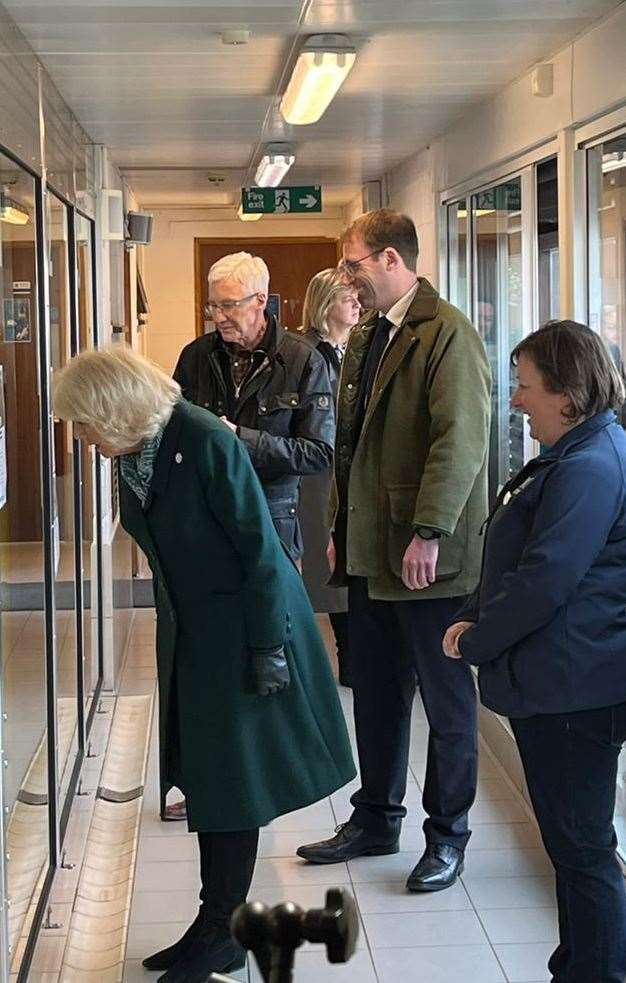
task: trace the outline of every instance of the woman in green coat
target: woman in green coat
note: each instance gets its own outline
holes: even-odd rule
[[[127,348],[85,352],[71,360],[55,379],[55,413],[74,422],[75,434],[108,457],[120,457],[121,522],[145,552],[154,574],[160,719],[161,795],[175,784],[186,795],[189,829],[199,837],[202,888],[200,912],[179,943],[143,960],[147,969],[164,969],[163,983],[205,983],[210,973],[233,970],[244,964],[244,954],[228,934],[231,911],[246,898],[256,859],[259,827],[286,813],[316,802],[353,779],[355,772],[344,721],[323,645],[300,577],[277,538],[259,482],[239,439],[211,413],[182,401],[179,386],[152,363]]]

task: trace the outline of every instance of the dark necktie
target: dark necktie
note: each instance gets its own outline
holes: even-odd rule
[[[378,320],[368,352],[365,359],[361,380],[355,417],[355,433],[357,437],[360,433],[367,405],[378,369],[389,340],[390,330],[394,325],[382,314]]]

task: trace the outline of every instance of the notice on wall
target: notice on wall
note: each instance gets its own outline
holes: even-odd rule
[[[4,387],[3,368],[0,364],[0,509],[3,508],[7,500],[7,466],[6,443],[6,429],[5,406]]]
[[[3,335],[1,340],[7,343],[31,342],[31,313],[29,297],[16,297],[4,299],[4,316]]]

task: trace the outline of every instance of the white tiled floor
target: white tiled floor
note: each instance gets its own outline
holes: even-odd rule
[[[410,778],[406,802],[410,811],[401,836],[401,853],[392,857],[366,858],[331,867],[306,866],[294,856],[297,845],[330,835],[337,824],[348,817],[350,788],[337,792],[330,799],[280,819],[261,832],[260,854],[250,897],[271,904],[289,898],[304,907],[322,906],[327,885],[346,886],[358,900],[362,929],[358,951],[347,966],[331,966],[317,947],[305,946],[296,959],[296,983],[402,983],[458,983],[462,979],[478,983],[533,983],[550,979],[545,965],[556,940],[556,910],[550,869],[533,822],[492,759],[483,752],[477,801],[471,815],[473,834],[467,851],[465,872],[460,882],[449,890],[431,895],[410,895],[404,891],[404,881],[423,849],[421,789],[427,734],[422,707],[415,704]],[[196,913],[199,883],[196,840],[182,823],[161,823],[157,817],[156,748],[153,738],[126,957],[125,983],[156,979],[141,968],[141,958],[179,937]],[[341,699],[352,734],[350,691],[341,690]],[[249,983],[260,983],[259,973],[252,966],[239,977]]]

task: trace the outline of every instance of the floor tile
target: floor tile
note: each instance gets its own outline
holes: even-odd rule
[[[434,947],[426,946],[415,948],[375,949],[373,953],[374,962],[380,983],[397,983],[404,980],[411,983],[460,983],[466,981],[473,983],[503,983],[505,977],[491,948],[486,945],[443,945]]]
[[[524,908],[551,907],[555,905],[554,879],[549,876],[528,877],[492,878],[475,877],[462,875],[463,881],[472,902],[477,909],[502,908]]]
[[[199,862],[199,854],[197,837],[193,835],[185,836],[170,835],[163,836],[143,836],[140,840],[138,852],[138,863],[157,861],[164,863],[169,862],[175,863],[195,859]]]
[[[138,923],[165,922],[190,923],[198,912],[199,900],[197,890],[175,891],[167,891],[164,886],[164,890],[157,892],[137,892],[134,896],[131,911],[130,921],[131,925]]]
[[[301,885],[321,885],[332,886],[338,882],[349,882],[348,869],[345,863],[329,865],[314,865],[308,864],[298,858],[288,857],[262,859],[258,860],[255,869],[251,889],[251,893],[262,887],[278,885],[288,886]]]
[[[367,950],[358,950],[347,964],[328,964],[324,951],[310,950],[301,950],[296,954],[295,967],[295,978],[298,983],[319,983],[323,979],[339,983],[378,983],[373,966],[371,956]],[[250,977],[251,983],[261,983],[262,978],[252,958],[250,964]]]
[[[552,873],[552,867],[545,851],[540,847],[518,848],[513,847],[507,850],[499,849],[471,849],[466,852],[465,861],[465,877],[506,877],[517,876],[548,875]]]
[[[165,863],[161,861],[149,862],[144,861],[137,864],[135,879],[135,893],[147,891],[156,892],[166,890],[174,891],[181,890],[200,890],[200,868],[198,859],[192,860],[181,860],[175,863]]]
[[[478,914],[489,939],[492,944],[503,944],[549,942],[557,943],[558,939],[558,927],[557,908],[539,908],[489,909],[478,909]]]
[[[486,944],[486,936],[474,911],[439,911],[433,912],[389,913],[363,914],[363,921],[370,946],[374,949],[383,948],[402,948],[426,945],[439,945],[444,946]]]
[[[432,892],[407,892],[403,881],[363,883],[354,885],[354,891],[361,913],[379,913],[460,910],[471,909],[471,903],[461,883],[457,883],[444,891]]]
[[[547,963],[550,956],[555,947],[554,943],[527,944],[495,945],[495,951],[510,983],[544,983],[552,978],[547,968]]]

